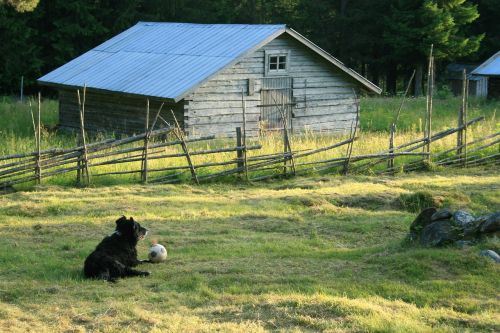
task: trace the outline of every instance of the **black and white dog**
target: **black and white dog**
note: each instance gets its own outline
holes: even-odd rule
[[[84,266],[84,275],[88,278],[92,278],[103,279],[115,283],[117,278],[136,276],[147,276],[151,273],[144,271],[140,271],[132,268],[143,262],[150,262],[146,260],[138,260],[136,246],[139,240],[144,239],[148,231],[132,218],[127,219],[124,215],[116,221],[116,229],[114,233],[109,236],[105,237],[92,253],[86,258]]]

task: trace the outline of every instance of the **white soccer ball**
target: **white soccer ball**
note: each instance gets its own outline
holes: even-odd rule
[[[167,256],[167,252],[166,248],[162,245],[158,244],[155,244],[150,248],[148,256],[149,260],[154,263],[158,263],[166,260]]]

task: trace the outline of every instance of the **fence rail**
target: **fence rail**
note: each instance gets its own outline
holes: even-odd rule
[[[40,97],[38,101],[38,120],[33,114],[33,126],[37,151],[0,156],[0,190],[24,183],[33,182],[40,183],[44,179],[65,174],[76,173],[75,183],[82,185],[91,184],[94,177],[140,174],[141,182],[154,184],[182,182],[190,172],[192,182],[196,183],[235,175],[241,181],[258,181],[276,177],[291,176],[312,171],[333,171],[344,174],[351,173],[372,173],[373,167],[386,162],[386,168],[378,167],[376,174],[392,174],[399,170],[414,171],[427,168],[430,164],[446,167],[464,167],[500,163],[500,131],[492,133],[468,142],[465,130],[486,118],[478,117],[467,121],[463,111],[459,113],[458,126],[432,133],[427,129],[426,136],[394,147],[395,121],[391,127],[388,149],[373,154],[353,155],[353,145],[360,140],[356,137],[359,124],[359,103],[356,103],[356,120],[347,139],[326,146],[295,150],[287,127],[288,121],[286,106],[274,103],[281,118],[283,141],[283,151],[258,154],[263,145],[257,144],[247,145],[244,96],[242,92],[242,127],[235,128],[236,139],[233,145],[210,136],[186,138],[173,115],[175,124],[170,124],[160,116],[161,105],[153,122],[149,127],[149,102],[147,103],[145,132],[124,138],[103,140],[99,142],[89,142],[85,129],[85,88],[80,108],[80,119],[79,144],[73,148],[59,148],[41,149],[40,122]],[[434,153],[428,149],[430,142],[434,143],[453,134],[457,134],[457,145],[449,149]],[[194,162],[192,157],[201,157],[215,154],[227,154],[215,161]],[[325,158],[324,154],[339,148],[346,148],[345,156]],[[395,159],[405,157],[405,163],[398,166],[394,164]],[[192,147],[196,143],[207,143],[207,149]],[[165,161],[179,158],[182,162],[172,165]],[[166,152],[167,147],[179,146],[175,152]],[[126,165],[134,164],[133,170],[120,167]],[[115,170],[104,170],[106,166],[115,166]],[[251,151],[258,153],[251,156],[246,155]],[[406,162],[408,157],[418,157],[412,160]],[[321,153],[322,157],[310,160]],[[155,128],[160,122],[163,127]],[[210,170],[219,167],[224,170]],[[497,150],[490,148],[499,145]]]

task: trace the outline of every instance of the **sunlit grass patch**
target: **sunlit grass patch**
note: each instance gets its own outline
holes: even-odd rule
[[[399,332],[456,331],[495,331],[499,329],[498,265],[478,254],[481,249],[500,250],[500,243],[496,238],[462,249],[453,247],[434,249],[409,246],[404,240],[415,214],[396,204],[400,195],[424,191],[441,196],[477,215],[498,209],[500,179],[497,171],[470,170],[452,175],[443,172],[382,177],[359,176],[339,177],[326,176],[285,180],[256,185],[211,184],[207,185],[121,185],[91,188],[77,188],[43,185],[30,192],[19,192],[0,196],[0,330],[49,332],[66,331],[155,332],[215,331],[233,332],[296,331],[391,331]],[[100,281],[84,280],[81,272],[83,260],[101,238],[113,231],[115,220],[122,214],[133,216],[150,230],[147,240],[138,244],[139,257],[144,257],[152,239],[168,247],[169,255],[166,263],[143,267],[153,272],[151,277],[123,280],[113,285]],[[469,201],[461,201],[460,196],[468,197]]]

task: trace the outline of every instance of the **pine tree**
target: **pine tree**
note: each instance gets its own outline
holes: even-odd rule
[[[40,57],[40,48],[37,44],[37,31],[30,27],[30,22],[33,16],[29,14],[21,14],[15,11],[15,9],[8,6],[0,6],[0,38],[2,41],[0,44],[0,91],[10,93],[16,91],[19,87],[21,75],[25,77],[25,84],[29,85],[34,83],[34,79],[39,75],[42,64]]]
[[[0,0],[0,5],[2,5],[6,4],[12,7],[18,12],[29,12],[34,10],[37,6],[40,0]]]
[[[417,73],[421,74],[432,43],[434,46],[434,56],[436,60],[453,60],[476,52],[484,35],[468,35],[467,30],[468,25],[478,18],[479,14],[475,6],[463,0],[428,0],[424,1],[412,0],[401,0],[389,5],[388,14],[384,17],[385,27],[383,35],[383,42],[386,46],[387,55],[385,60],[385,64],[398,64],[404,67],[418,67]],[[416,83],[415,95],[419,95],[421,91],[421,84]],[[416,82],[422,82],[421,76],[416,78]]]

